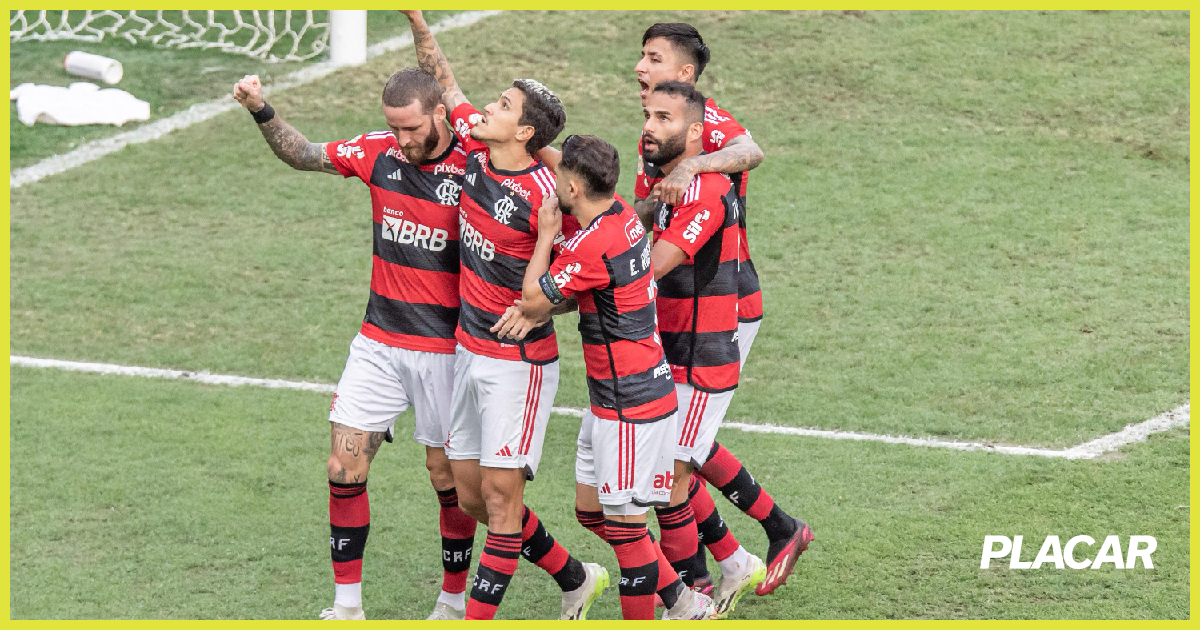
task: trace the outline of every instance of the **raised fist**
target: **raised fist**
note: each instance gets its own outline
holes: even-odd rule
[[[236,83],[233,90],[232,97],[248,110],[252,112],[256,112],[262,109],[265,104],[262,93],[262,87],[258,75],[247,75]]]

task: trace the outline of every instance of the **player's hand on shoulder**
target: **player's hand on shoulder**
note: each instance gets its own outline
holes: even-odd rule
[[[557,235],[561,232],[562,226],[562,215],[559,202],[557,195],[552,195],[544,199],[538,211],[538,226],[539,234]]]
[[[684,195],[691,184],[696,174],[686,160],[682,160],[671,173],[655,186],[659,199],[669,205],[678,205],[682,200]]]
[[[262,109],[265,103],[262,93],[262,86],[258,75],[246,75],[235,84],[232,95],[243,107],[252,112],[256,112]]]

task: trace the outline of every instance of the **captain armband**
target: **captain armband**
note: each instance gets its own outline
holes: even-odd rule
[[[551,303],[557,305],[563,302],[566,298],[560,290],[554,280],[549,271],[548,271],[539,278],[539,283],[543,292]]]

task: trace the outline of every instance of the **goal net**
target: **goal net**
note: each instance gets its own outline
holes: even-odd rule
[[[28,11],[10,11],[10,42],[71,40],[101,43],[106,37],[121,38],[135,44],[148,43],[156,47],[217,49],[227,52],[247,55],[267,62],[302,61],[321,55],[329,47],[329,11],[275,11],[271,10],[177,11]]]

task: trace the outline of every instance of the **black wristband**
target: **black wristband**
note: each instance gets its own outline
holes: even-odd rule
[[[274,118],[275,113],[272,107],[268,104],[264,103],[264,106],[258,112],[251,112],[252,117],[257,124],[262,124],[268,122]]]

